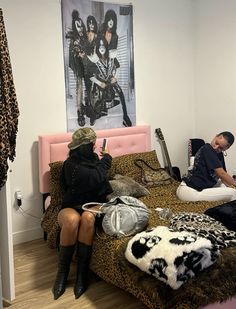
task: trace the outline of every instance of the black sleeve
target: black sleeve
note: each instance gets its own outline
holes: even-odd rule
[[[107,171],[111,168],[112,158],[109,154],[105,154],[101,160],[100,160],[96,166],[91,168],[86,168],[88,169],[84,170],[84,178],[80,180],[85,182],[84,183],[86,182],[91,190],[95,189],[99,186],[104,182],[107,181]]]
[[[99,188],[103,183],[107,181],[107,171],[111,166],[112,158],[109,154],[105,154],[103,158],[94,165],[86,164],[77,164],[69,160],[65,161],[64,163],[62,176],[63,186],[65,188],[72,187],[78,192],[86,192],[95,190]]]
[[[98,70],[96,64],[92,62],[89,59],[86,64],[86,74],[88,78],[94,77],[93,76],[98,74]]]
[[[105,154],[101,160],[100,161],[103,166],[103,167],[105,170],[109,170],[111,167],[112,162],[112,158],[109,154]]]

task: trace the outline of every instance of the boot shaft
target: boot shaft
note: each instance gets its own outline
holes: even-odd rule
[[[66,269],[70,267],[71,261],[74,253],[75,247],[75,245],[68,246],[64,246],[60,245],[59,249],[58,262],[58,268],[66,268]]]
[[[83,263],[86,262],[90,262],[90,260],[92,252],[92,247],[91,245],[87,245],[83,243],[79,242],[78,241],[77,252],[78,263],[79,261]]]
[[[54,297],[54,299],[58,299],[64,292],[66,288],[66,284],[70,269],[70,266],[75,247],[75,245],[71,245],[73,246],[60,246],[59,249],[58,264],[58,268],[56,278],[52,290]]]
[[[76,280],[74,288],[74,292],[76,300],[78,298],[86,291],[88,283],[88,275],[90,259],[92,251],[92,247],[80,242],[78,242],[77,253],[78,258],[77,263],[77,271]]]
[[[88,272],[92,251],[92,246],[90,246],[80,242],[78,242],[77,253],[77,277],[81,275],[86,276],[86,272],[87,274]]]

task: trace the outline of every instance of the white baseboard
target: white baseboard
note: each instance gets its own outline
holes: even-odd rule
[[[7,300],[3,298],[2,297],[3,307],[3,308],[10,307],[12,305],[11,301]],[[1,308],[1,307],[0,306],[0,308]]]
[[[13,245],[14,245],[26,242],[37,239],[43,238],[43,231],[41,227],[40,227],[32,229],[21,231],[13,233]]]

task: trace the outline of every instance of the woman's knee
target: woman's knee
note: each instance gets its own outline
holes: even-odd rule
[[[183,185],[181,183],[177,189],[176,193],[177,197],[181,200],[187,200],[185,199],[189,197],[186,196],[186,185]]]
[[[86,228],[89,229],[94,228],[95,220],[95,215],[93,213],[86,211],[81,215],[81,225]]]
[[[78,228],[80,221],[80,215],[73,209],[65,208],[59,212],[58,219],[59,224],[61,227],[65,227],[66,226],[73,229],[76,228]]]

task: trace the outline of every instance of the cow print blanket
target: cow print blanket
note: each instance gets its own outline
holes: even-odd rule
[[[195,276],[199,272],[213,264],[220,254],[219,249],[208,239],[198,236],[193,233],[184,231],[181,232],[172,230],[172,229],[165,226],[160,226],[151,230],[142,232],[135,235],[128,243],[125,253],[126,260],[135,265],[143,271],[151,275],[164,282],[174,289],[177,289],[190,278]]]

